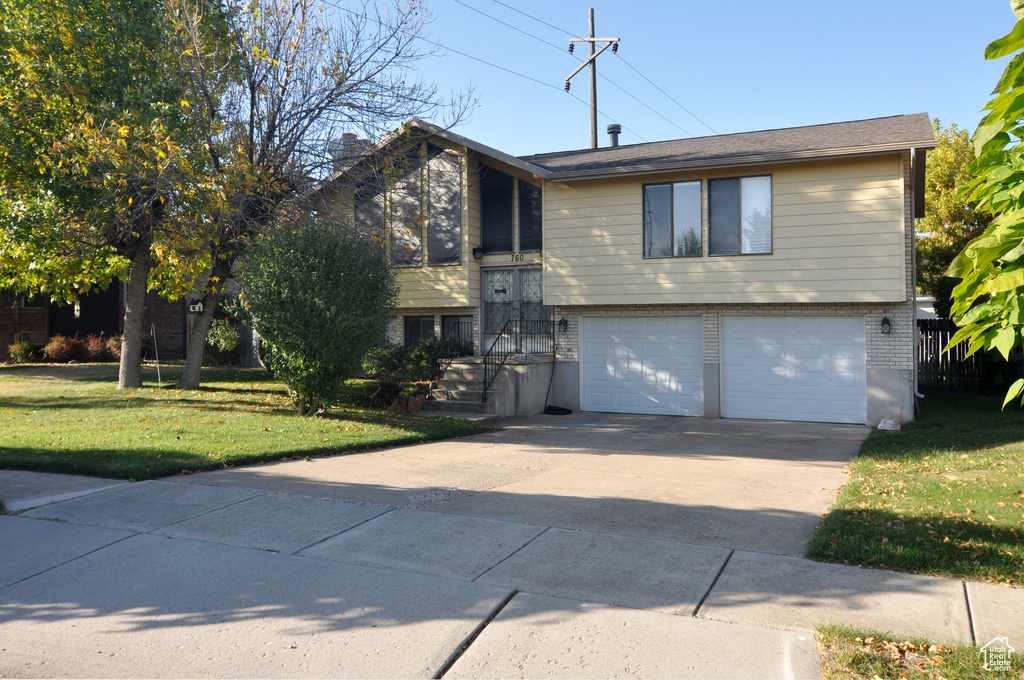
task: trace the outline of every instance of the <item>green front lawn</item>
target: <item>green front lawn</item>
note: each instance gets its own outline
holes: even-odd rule
[[[142,480],[195,471],[289,458],[335,454],[470,435],[494,429],[468,421],[379,411],[368,406],[366,382],[350,381],[347,402],[317,417],[297,417],[283,386],[263,369],[204,369],[202,390],[190,391],[172,389],[181,368],[162,367],[163,388],[158,388],[155,367],[144,368],[145,386],[137,390],[116,391],[117,366],[112,364],[0,367],[0,468],[29,470]]]
[[[808,556],[815,559],[1024,586],[1024,412],[1010,409],[1000,411],[1001,398],[935,391],[926,395],[918,419],[900,432],[872,432],[850,467],[850,478],[809,544]]]

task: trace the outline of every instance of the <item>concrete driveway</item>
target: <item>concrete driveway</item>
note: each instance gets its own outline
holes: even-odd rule
[[[285,462],[192,475],[179,481],[307,496],[568,529],[788,555],[800,555],[845,478],[842,469],[855,456],[869,429],[859,426],[583,413],[566,416],[543,416],[508,420],[502,432],[358,455]]]
[[[974,635],[961,582],[809,562],[796,557],[843,480],[842,470],[868,432],[862,427],[630,416],[577,414],[510,421],[504,431],[458,440],[331,458],[290,461],[133,484],[89,481],[76,498],[63,477],[35,489],[0,470],[0,494],[13,508],[37,506],[14,517],[0,517],[0,535],[6,556],[0,564],[0,676],[191,677],[814,677],[819,669],[811,627],[826,618],[957,642]],[[974,627],[989,625],[985,616],[975,616]]]

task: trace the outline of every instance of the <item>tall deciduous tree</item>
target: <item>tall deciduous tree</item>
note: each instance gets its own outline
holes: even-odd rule
[[[991,220],[991,215],[977,207],[963,195],[963,190],[974,177],[969,170],[975,156],[966,130],[959,129],[955,124],[945,130],[937,118],[932,124],[939,145],[928,152],[926,171],[926,216],[916,221],[917,243],[917,283],[923,292],[935,297],[935,312],[944,318],[950,318],[951,292],[958,281],[946,276],[946,271],[954,259],[970,241],[980,235]]]
[[[421,0],[381,0],[346,9],[316,0],[222,0],[226,31],[210,33],[207,6],[200,0],[171,0],[177,39],[176,68],[187,80],[195,125],[201,125],[213,190],[206,213],[214,230],[209,247],[211,267],[201,292],[205,311],[196,319],[179,388],[198,388],[204,342],[218,300],[247,244],[277,215],[282,206],[309,198],[312,186],[332,169],[328,145],[344,131],[359,130],[373,139],[411,117],[444,111],[455,119],[462,115],[464,100],[443,102],[433,86],[411,75],[410,70],[425,53],[418,45],[429,17]]]
[[[127,282],[119,388],[141,386],[141,340],[144,303],[153,256],[153,241],[163,241],[161,231],[170,225],[187,167],[176,134],[180,129],[179,82],[164,70],[168,55],[162,2],[141,0],[0,0],[0,14],[6,22],[0,36],[0,242],[0,286],[42,291],[67,301],[95,286],[106,287],[115,276]]]
[[[1013,9],[1019,20],[1009,34],[991,43],[985,50],[985,59],[998,59],[1014,54],[996,85],[993,98],[985,108],[988,112],[973,135],[972,140],[977,158],[970,168],[977,178],[970,183],[971,200],[993,215],[993,219],[982,235],[970,242],[949,268],[948,275],[962,279],[954,290],[952,313],[961,330],[951,339],[950,346],[968,340],[970,352],[986,349],[997,349],[1005,358],[1021,343],[1021,330],[1024,326],[1024,290],[1024,148],[1020,143],[1024,135],[1024,18],[1024,7],[1014,2]],[[1004,405],[1021,394],[1024,384],[1023,379],[1015,382],[1008,390]]]

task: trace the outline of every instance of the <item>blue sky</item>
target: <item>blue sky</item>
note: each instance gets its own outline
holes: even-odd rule
[[[706,135],[728,133],[922,112],[972,130],[1006,61],[986,62],[982,56],[986,44],[1010,31],[1015,21],[1007,0],[858,0],[850,3],[825,0],[726,1],[494,0],[429,0],[435,18],[427,34],[442,45],[440,53],[421,62],[422,74],[446,92],[472,83],[481,101],[469,120],[454,131],[514,155],[589,147],[589,77],[585,70],[573,79],[572,91],[583,103],[563,92],[564,79],[580,62],[566,51],[569,38],[587,35],[587,9],[595,7],[597,37],[620,37],[619,56],[607,51],[598,59],[598,71],[620,87],[598,78],[599,144],[607,145],[606,125],[611,122],[623,124],[622,144]],[[536,83],[455,53],[459,51],[545,83]],[[471,8],[487,13],[541,40],[493,20]],[[660,92],[629,67],[633,67],[673,98]],[[585,45],[578,45],[576,55],[587,52]]]

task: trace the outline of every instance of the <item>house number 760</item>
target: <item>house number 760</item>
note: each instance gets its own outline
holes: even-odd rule
[[[511,255],[511,261],[514,262],[520,262],[524,260],[524,255],[519,253],[516,253]]]

